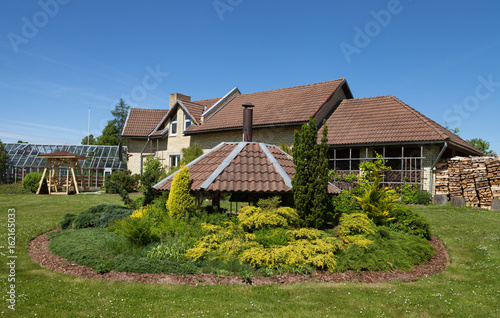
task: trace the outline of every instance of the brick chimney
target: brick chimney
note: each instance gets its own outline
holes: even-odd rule
[[[253,115],[253,109],[254,105],[248,102],[242,105],[244,108],[243,115],[243,141],[246,142],[252,142],[252,135]]]
[[[186,101],[191,101],[191,97],[190,96],[178,93],[172,93],[174,94],[170,94],[170,102],[169,107],[172,107],[175,103],[177,100]]]

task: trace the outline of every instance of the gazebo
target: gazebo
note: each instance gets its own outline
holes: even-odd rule
[[[36,194],[40,194],[43,182],[48,170],[48,178],[47,185],[49,194],[69,194],[71,187],[74,187],[76,193],[80,194],[78,183],[80,180],[85,192],[85,186],[81,179],[82,175],[81,168],[79,164],[79,160],[85,160],[87,157],[64,151],[55,152],[46,154],[38,155],[39,158],[46,158],[47,162]],[[66,167],[65,183],[60,179],[65,176],[60,173],[62,167]],[[66,191],[64,192],[59,192],[59,187],[65,187]],[[77,169],[78,174],[74,173]],[[51,191],[53,187],[55,191]]]
[[[278,195],[284,198],[291,195],[291,180],[295,174],[295,169],[292,157],[274,145],[251,142],[223,142],[197,159],[188,164],[191,183],[191,189],[197,196],[212,195],[212,206],[219,206],[221,193],[232,193],[238,202],[250,202],[262,196]],[[157,183],[154,188],[161,191],[169,191],[174,174]],[[327,191],[331,194],[337,194],[341,191],[329,182]]]

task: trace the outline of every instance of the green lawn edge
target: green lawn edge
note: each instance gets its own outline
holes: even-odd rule
[[[500,267],[499,221],[500,213],[476,209],[433,206],[417,206],[411,207],[430,221],[432,225],[432,233],[442,240],[449,251],[451,264],[444,273],[409,283],[399,282],[389,282],[373,284],[353,283],[309,283],[269,286],[209,286],[161,285],[90,280],[52,272],[31,261],[26,253],[29,241],[38,235],[55,228],[66,213],[78,213],[96,204],[105,203],[121,204],[119,196],[82,194],[69,196],[0,195],[0,246],[7,246],[8,220],[9,209],[15,209],[16,248],[15,285],[16,302],[14,311],[8,308],[9,270],[6,257],[1,255],[0,273],[2,300],[0,307],[0,316],[11,317],[51,316],[62,317],[219,317],[226,316],[249,317],[325,317],[379,316],[400,317],[500,317],[500,280],[497,272]],[[5,253],[5,247],[0,252]]]

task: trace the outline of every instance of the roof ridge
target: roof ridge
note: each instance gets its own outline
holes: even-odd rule
[[[259,145],[262,150],[265,154],[267,158],[281,177],[287,186],[291,189],[292,187],[291,179],[277,160],[275,156],[268,149],[269,145],[262,143],[257,144]],[[278,149],[283,152],[281,149],[277,148]]]
[[[262,91],[258,91],[250,93],[240,94],[243,95],[247,95],[259,93],[263,93],[267,92],[283,90],[299,88],[303,87],[312,86],[328,83],[334,82],[337,81],[342,81],[346,79],[344,78],[340,78],[332,80],[320,82],[307,84],[294,86],[289,87],[285,87],[267,90]]]
[[[450,139],[450,137],[446,134],[441,131],[435,126],[439,126],[439,124],[438,124],[415,109],[406,104],[396,97],[392,95],[387,95],[389,96],[399,103],[428,126],[432,129],[436,131],[438,135],[445,139]]]

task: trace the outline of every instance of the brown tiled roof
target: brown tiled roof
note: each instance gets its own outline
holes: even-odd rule
[[[201,114],[202,114],[206,106],[208,109],[208,106],[196,103],[196,102],[181,101],[181,103],[185,106],[188,111],[195,119],[198,124],[200,123]]]
[[[123,137],[147,137],[157,127],[160,122],[168,113],[168,109],[147,109],[131,108],[126,122],[122,134]]]
[[[242,104],[249,102],[255,105],[253,109],[253,126],[263,125],[306,122],[328,99],[344,81],[344,79],[338,79],[336,80],[306,85],[245,94],[238,95],[213,115],[208,115],[204,123],[199,126],[191,126],[186,132],[186,134],[223,129],[236,129],[242,127],[243,109]]]
[[[328,145],[344,145],[392,143],[448,141],[463,149],[475,154],[480,154],[480,151],[467,142],[393,96],[384,96],[343,100],[327,121],[328,133]],[[318,141],[322,138],[319,132]]]
[[[188,164],[190,177],[192,181],[191,190],[198,190],[232,192],[289,192],[291,188],[291,180],[295,173],[293,161],[291,157],[275,146],[259,143],[252,143],[241,142],[237,143],[222,143],[198,159]],[[170,190],[173,175],[158,183],[155,188],[159,190]],[[329,193],[339,193],[341,190],[329,184]]]
[[[65,151],[60,151],[56,152],[44,154],[41,154],[36,157],[45,158],[50,158],[59,159],[57,158],[64,159],[69,158],[82,159],[86,159],[86,157],[81,155],[76,154]]]

